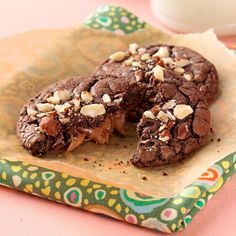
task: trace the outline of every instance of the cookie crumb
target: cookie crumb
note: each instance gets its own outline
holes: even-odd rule
[[[148,179],[146,178],[148,177],[144,176],[143,175],[142,180],[146,181]]]
[[[127,145],[123,145],[124,148],[128,148]]]
[[[164,176],[168,176],[168,173],[164,172],[161,174]]]
[[[87,161],[88,161],[88,158],[86,157],[82,160]]]
[[[217,142],[220,142],[221,140],[220,136],[218,139],[217,137]]]
[[[214,133],[214,131],[212,127],[210,129],[211,134],[212,133]]]
[[[212,142],[215,140],[212,138],[209,140]]]

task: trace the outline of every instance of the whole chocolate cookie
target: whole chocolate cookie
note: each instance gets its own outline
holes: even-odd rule
[[[184,47],[169,45],[162,45],[162,44],[139,48],[137,44],[134,43],[129,45],[129,50],[125,52],[117,52],[99,66],[95,73],[97,75],[108,74],[118,76],[123,76],[127,77],[131,80],[141,81],[145,83],[149,83],[149,76],[156,64],[160,65],[161,67],[172,71],[187,81],[191,81],[195,83],[197,87],[208,100],[212,99],[216,95],[218,88],[218,77],[216,69],[213,64],[198,53],[188,48]]]
[[[193,82],[186,82],[178,78],[169,78],[156,86],[157,94],[155,99],[158,105],[149,110],[144,112],[143,116],[139,123],[137,128],[140,139],[136,153],[131,161],[135,165],[139,167],[156,166],[174,162],[184,158],[205,143],[205,140],[210,128],[210,115],[206,101]]]

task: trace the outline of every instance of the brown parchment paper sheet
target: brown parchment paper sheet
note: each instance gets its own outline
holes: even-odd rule
[[[195,34],[172,36],[167,35],[151,27],[147,27],[143,30],[127,36],[118,36],[108,32],[88,29],[84,27],[77,26],[72,28],[53,30],[38,30],[0,40],[0,157],[12,160],[21,160],[59,171],[124,188],[161,197],[170,197],[176,194],[202,174],[205,170],[217,160],[236,150],[236,98],[235,94],[236,84],[236,56],[221,43],[216,38],[213,32],[209,31],[201,34]],[[32,96],[52,83],[70,75],[85,75],[93,72],[96,66],[112,52],[125,49],[130,42],[136,42],[141,45],[153,43],[168,43],[186,46],[198,51],[216,65],[220,78],[220,92],[218,98],[211,106],[212,126],[216,132],[208,138],[221,138],[221,142],[209,142],[190,158],[180,163],[155,168],[143,169],[138,169],[132,166],[114,164],[122,160],[125,164],[131,157],[135,150],[137,141],[135,130],[135,125],[129,125],[127,138],[113,137],[109,145],[97,145],[93,143],[87,143],[70,153],[54,155],[50,154],[43,159],[39,159],[30,155],[27,151],[22,148],[17,139],[15,132],[15,126],[21,106]],[[163,170],[169,176],[162,176]],[[147,177],[146,181],[142,180],[143,175]],[[88,161],[83,161],[84,157],[88,157]]]

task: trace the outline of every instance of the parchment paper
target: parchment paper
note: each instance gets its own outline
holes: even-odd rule
[[[235,94],[236,82],[236,56],[221,43],[216,38],[213,32],[209,31],[201,34],[170,36],[150,27],[127,36],[118,36],[108,32],[88,29],[84,27],[77,26],[71,28],[55,30],[38,30],[0,40],[0,157],[12,160],[21,160],[59,171],[120,187],[161,197],[170,197],[176,194],[202,174],[213,163],[226,155],[236,150],[236,98]],[[216,65],[220,78],[220,92],[217,100],[213,102],[210,108],[212,117],[212,126],[215,132],[208,139],[214,138],[214,142],[209,142],[199,151],[181,163],[155,168],[138,169],[126,164],[135,151],[137,140],[134,123],[129,125],[127,138],[120,138],[113,135],[110,145],[97,145],[93,143],[87,143],[70,153],[49,155],[41,159],[32,156],[20,145],[15,133],[15,126],[20,109],[27,100],[52,83],[70,75],[85,75],[93,72],[96,66],[112,52],[125,49],[130,42],[136,42],[141,45],[153,43],[168,43],[186,46],[196,50]],[[216,142],[217,137],[221,137],[221,142]],[[168,176],[163,176],[163,172],[167,172]],[[142,180],[143,176],[147,176],[147,180]]]

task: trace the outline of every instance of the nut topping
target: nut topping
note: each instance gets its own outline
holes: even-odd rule
[[[167,123],[169,119],[165,112],[161,111],[157,114],[157,118],[161,121],[165,123]]]
[[[70,103],[66,102],[65,104],[61,105],[57,105],[55,106],[55,110],[60,113],[66,112],[72,105]]]
[[[142,68],[140,69],[144,68],[144,64],[143,66],[139,61],[134,61],[133,63],[132,61],[132,66],[135,67]]]
[[[153,70],[153,74],[155,79],[159,80],[164,81],[164,75],[163,68],[160,66],[158,65],[154,67]]]
[[[163,142],[167,142],[170,138],[171,136],[170,132],[168,130],[164,130],[163,132],[162,130],[162,134],[161,132],[158,139]]]
[[[184,74],[185,70],[182,68],[176,67],[173,71],[176,73],[181,75]]]
[[[156,118],[153,113],[152,111],[148,110],[149,111],[145,111],[143,114],[144,116],[151,119],[155,119]]]
[[[150,59],[150,56],[147,52],[145,55],[144,53],[141,57],[142,62],[143,61],[148,61],[146,60]]]
[[[109,95],[108,94],[104,94],[102,97],[103,102],[106,103],[110,103],[111,101],[111,99]]]
[[[81,99],[86,103],[88,103],[92,101],[93,99],[93,98],[90,92],[86,91],[82,91],[81,95]]]
[[[32,117],[33,117],[38,114],[38,111],[35,110],[31,108],[27,108],[27,114]]]
[[[175,65],[176,63],[176,67],[181,68],[186,66],[190,64],[190,61],[186,59],[179,59],[181,60],[176,60]]]
[[[160,47],[158,51],[152,56],[155,57],[157,56],[161,58],[165,57],[169,57],[169,51],[167,47]]]
[[[40,122],[39,126],[41,130],[47,133],[47,135],[51,136],[55,136],[59,133],[60,129],[60,125],[59,125],[58,121],[55,120],[52,116],[48,117],[47,118],[46,116],[42,118]]]
[[[135,43],[131,43],[133,44],[129,44],[129,50],[132,55],[138,54],[137,53],[138,45]]]
[[[66,90],[62,90],[56,91],[54,92],[53,96],[49,97],[45,100],[47,100],[47,102],[54,104],[59,104],[60,102],[69,100],[71,96],[70,97],[70,93],[69,91],[65,89]]]
[[[85,116],[89,116],[93,118],[97,117],[97,116],[105,114],[106,112],[105,108],[103,104],[88,104],[90,105],[86,105],[81,108],[80,113]]]
[[[37,103],[36,106],[38,110],[38,111],[43,112],[48,112],[54,110],[54,105],[47,103]]]
[[[191,81],[192,79],[192,74],[188,73],[184,73],[183,76],[187,81]]]
[[[176,105],[176,100],[173,100],[173,99],[169,101],[164,104],[162,108],[165,109],[173,109]]]
[[[126,55],[125,52],[121,51],[117,51],[119,52],[115,52],[114,54],[110,55],[109,59],[114,61],[119,62],[124,60]]]
[[[193,113],[193,110],[191,106],[190,105],[180,104],[181,105],[176,105],[176,107],[174,109],[174,114],[176,118],[181,120],[188,116],[189,115]]]
[[[133,59],[131,56],[130,59],[129,57],[126,61],[125,59],[124,63],[127,67],[128,66],[132,65]]]
[[[141,81],[143,78],[143,74],[142,70],[137,70],[137,72],[136,70],[134,74],[136,81]]]

